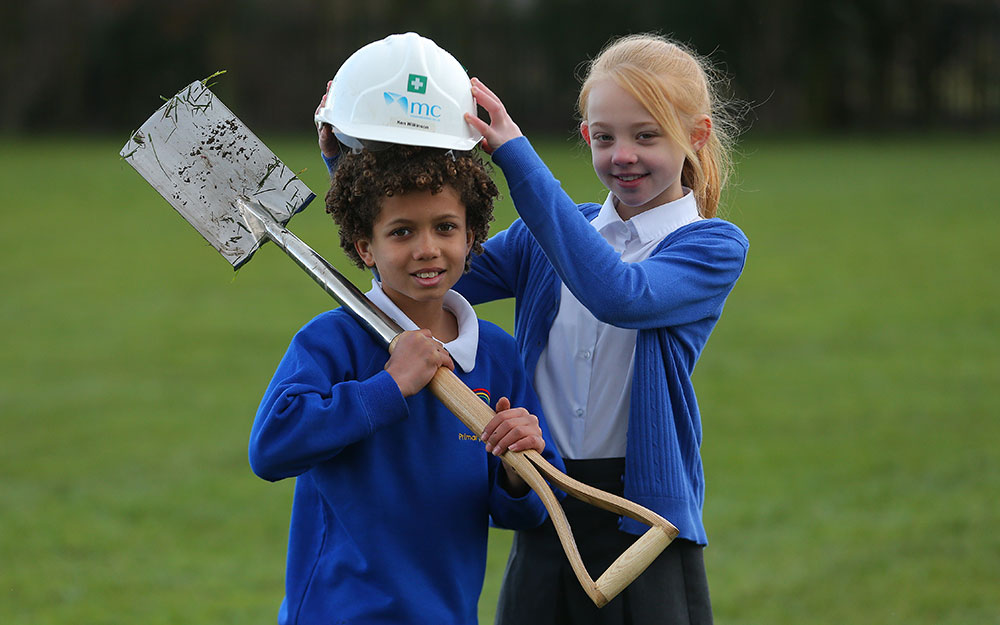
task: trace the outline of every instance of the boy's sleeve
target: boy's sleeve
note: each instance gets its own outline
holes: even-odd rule
[[[619,255],[590,224],[535,152],[525,137],[506,142],[494,152],[493,158],[503,170],[508,181],[512,198],[521,218],[571,292],[598,320],[618,327],[644,329],[689,323],[717,313],[742,271],[748,247],[747,239],[737,227],[721,220],[713,220],[687,230],[659,252],[639,263],[622,262]]]
[[[509,529],[527,529],[536,527],[542,524],[549,515],[538,495],[532,490],[522,497],[514,498],[500,485],[503,469],[501,461],[497,457],[490,455],[491,500],[490,505],[492,524],[498,527]],[[509,399],[512,407],[522,407],[538,417],[546,445],[541,455],[559,470],[565,472],[565,467],[553,441],[547,425],[538,399],[517,356],[516,351],[512,349],[510,356],[512,364],[506,370],[511,372]],[[565,493],[555,490],[556,495],[561,499],[565,497]]]
[[[347,355],[338,356],[330,351],[331,344],[343,350],[350,342],[332,333],[317,332],[315,328],[297,333],[280,363],[259,406],[251,432],[249,454],[251,467],[258,476],[271,481],[299,475],[317,464],[333,457],[346,446],[366,438],[384,426],[404,419],[408,414],[407,405],[393,378],[383,370],[363,380],[354,379],[356,368]]]

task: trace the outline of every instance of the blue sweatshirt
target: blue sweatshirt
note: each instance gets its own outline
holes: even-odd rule
[[[515,296],[515,338],[526,370],[532,377],[559,307],[561,279],[580,302],[599,320],[615,326],[638,329],[626,447],[625,497],[655,511],[678,527],[681,538],[708,544],[703,522],[704,477],[700,453],[702,434],[701,419],[691,379],[694,367],[744,266],[749,241],[735,225],[720,219],[706,219],[684,226],[667,236],[644,262],[623,263],[619,255],[588,222],[599,213],[600,204],[574,204],[532,148],[526,137],[506,142],[493,153],[493,160],[502,168],[520,219],[485,242],[485,253],[473,259],[472,270],[454,287],[473,304]],[[621,529],[638,535],[648,527],[632,519],[622,519]]]
[[[254,472],[268,481],[296,477],[287,560],[286,594],[279,613],[279,623],[417,623],[474,624],[484,575],[490,518],[497,526],[516,529],[538,527],[548,515],[534,492],[515,500],[498,483],[503,470],[499,459],[486,452],[482,443],[426,389],[406,399],[384,367],[389,355],[349,314],[338,308],[317,317],[297,332],[263,396],[251,433],[249,455]],[[479,344],[473,371],[455,373],[493,407],[502,395],[540,417],[540,407],[522,367],[512,338],[497,326],[479,320]],[[547,459],[562,468],[543,422]]]

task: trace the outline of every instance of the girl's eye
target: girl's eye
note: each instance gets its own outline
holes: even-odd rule
[[[390,232],[390,237],[403,237],[410,233],[410,230],[407,228],[399,228]]]
[[[654,132],[648,131],[650,132],[643,132],[638,135],[638,139],[642,140],[646,140],[646,141],[655,139],[658,135]]]
[[[606,143],[611,141],[614,139],[610,135],[606,134],[598,134],[593,137],[594,142],[595,141]]]
[[[444,232],[452,231],[457,227],[454,223],[443,223],[438,225],[438,230]]]

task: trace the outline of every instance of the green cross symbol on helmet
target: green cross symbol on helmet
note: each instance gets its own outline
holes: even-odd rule
[[[416,74],[409,74],[407,92],[422,94],[426,93],[427,83],[427,77]]]
[[[338,70],[329,88],[325,104],[316,112],[315,123],[330,123],[341,142],[355,149],[385,143],[391,143],[472,151],[482,138],[465,121],[464,114],[476,115],[476,104],[472,96],[470,80],[464,68],[454,57],[431,40],[410,32],[392,35],[364,46],[351,55]],[[404,79],[407,87],[401,95]]]

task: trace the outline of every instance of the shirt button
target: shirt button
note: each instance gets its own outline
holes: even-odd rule
[[[579,417],[583,417],[584,413],[584,410],[579,408],[576,411],[576,416]]]
[[[580,352],[580,355],[583,359],[588,360],[590,359],[592,355],[591,351],[587,350]]]

